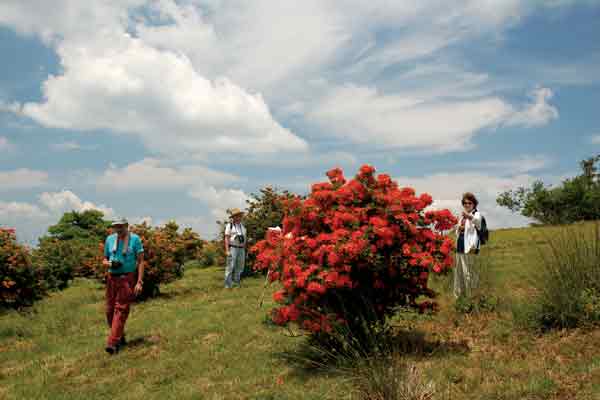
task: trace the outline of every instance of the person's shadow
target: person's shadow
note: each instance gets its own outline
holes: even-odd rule
[[[151,346],[157,344],[160,340],[153,336],[141,336],[128,340],[127,342],[123,347],[123,349],[133,349],[142,347]]]

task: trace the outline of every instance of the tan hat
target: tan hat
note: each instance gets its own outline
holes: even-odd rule
[[[243,215],[244,213],[243,211],[238,208],[234,208],[230,210],[229,209],[229,213],[231,217],[233,217],[239,215]]]
[[[128,225],[128,222],[126,218],[122,217],[120,218],[118,218],[112,221],[111,226],[113,226]]]

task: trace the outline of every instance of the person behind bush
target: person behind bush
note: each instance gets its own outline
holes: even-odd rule
[[[224,284],[225,288],[230,288],[234,285],[241,286],[241,275],[244,269],[245,261],[247,237],[246,236],[246,229],[242,222],[244,213],[239,209],[235,208],[230,211],[231,221],[226,224],[224,237],[225,245],[226,264],[225,275],[225,280]]]
[[[462,196],[462,205],[464,209],[459,219],[459,223],[456,228],[457,238],[456,261],[454,271],[454,278],[453,293],[456,298],[465,295],[470,295],[471,290],[475,288],[477,284],[477,275],[474,269],[475,257],[479,253],[480,243],[478,231],[481,227],[482,216],[477,209],[478,201],[473,193],[467,192]]]
[[[112,227],[115,233],[108,236],[105,241],[103,265],[108,268],[106,284],[106,316],[108,325],[110,329],[105,350],[110,354],[116,354],[122,346],[126,344],[124,329],[130,310],[130,306],[136,296],[142,293],[144,272],[143,259],[143,245],[139,236],[129,232],[129,226],[126,219],[122,218],[112,222]]]

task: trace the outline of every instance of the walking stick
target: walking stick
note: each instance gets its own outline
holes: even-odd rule
[[[267,273],[265,281],[262,292],[260,297],[258,307],[256,308],[261,308],[264,300],[265,292],[266,288],[268,284],[270,273],[271,270],[269,269]]]

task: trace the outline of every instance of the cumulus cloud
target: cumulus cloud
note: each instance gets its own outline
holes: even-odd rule
[[[264,153],[282,151],[306,151],[307,143],[274,120],[268,106],[260,94],[251,94],[227,77],[221,77],[210,80],[198,73],[187,56],[179,52],[159,49],[128,33],[128,10],[142,2],[134,1],[100,2],[81,7],[81,3],[64,0],[51,7],[57,10],[69,10],[68,16],[58,16],[50,12],[51,23],[39,23],[32,15],[41,15],[35,1],[26,3],[13,1],[0,5],[0,13],[5,12],[4,20],[25,32],[35,31],[53,44],[61,60],[62,75],[49,76],[43,86],[44,101],[27,103],[20,106],[20,113],[46,126],[82,130],[106,129],[127,134],[136,134],[152,150],[174,154],[183,152],[195,154],[224,151],[244,153]],[[96,29],[71,20],[93,18]]]
[[[0,225],[5,226],[9,226],[17,228],[18,239],[27,242],[31,244],[35,244],[38,237],[42,236],[46,231],[49,225],[55,224],[64,212],[73,211],[99,210],[104,213],[105,218],[113,218],[115,214],[113,209],[104,205],[97,205],[92,202],[83,200],[73,192],[68,190],[64,190],[59,192],[45,192],[40,195],[37,203],[21,202],[6,202],[0,201],[0,216],[1,220]]]
[[[106,42],[92,43],[82,49],[80,43],[63,42],[57,49],[65,71],[63,75],[49,77],[43,87],[45,102],[24,104],[21,113],[46,126],[86,130],[105,129],[138,135],[148,147],[158,152],[176,154],[181,152],[197,154],[225,151],[243,153],[264,153],[280,151],[304,151],[307,147],[306,143],[274,120],[267,105],[259,94],[251,95],[226,77],[211,81],[199,75],[186,57],[171,52],[158,50],[125,33],[104,38]]]
[[[90,210],[98,210],[103,212],[106,218],[110,218],[114,216],[114,210],[104,205],[97,205],[91,202],[82,200],[75,194],[69,190],[64,190],[60,192],[45,192],[41,194],[39,200],[41,205],[43,206],[51,212],[55,214],[60,214],[71,210],[80,212]]]
[[[46,185],[48,181],[48,173],[42,171],[32,170],[25,168],[8,171],[0,171],[0,191],[12,190],[29,189]]]
[[[248,197],[243,190],[227,187],[242,180],[236,175],[214,170],[200,165],[169,166],[165,161],[151,158],[147,158],[120,168],[112,166],[96,181],[100,190],[104,190],[133,192],[140,191],[183,191],[192,198],[200,201],[205,210],[199,216],[174,216],[175,220],[183,226],[202,227],[201,231],[211,235],[216,233],[215,228],[215,220],[222,220],[226,218],[228,209],[236,207],[245,208]],[[151,221],[161,224],[167,221],[159,218],[151,218]]]
[[[204,166],[196,165],[172,166],[166,165],[164,161],[152,158],[146,158],[120,168],[111,165],[98,180],[97,184],[100,189],[105,190],[133,191],[187,189],[206,184],[216,184],[223,185],[238,181],[241,179],[231,174],[214,170]]]
[[[0,202],[0,215],[3,219],[8,218],[22,217],[29,218],[37,218],[46,217],[50,214],[47,211],[43,210],[37,205],[27,203],[23,202]]]
[[[242,190],[236,189],[218,189],[212,186],[193,189],[190,193],[191,196],[201,201],[209,207],[212,216],[218,219],[224,219],[227,214],[227,210],[235,207],[241,209],[245,208],[248,197]]]

